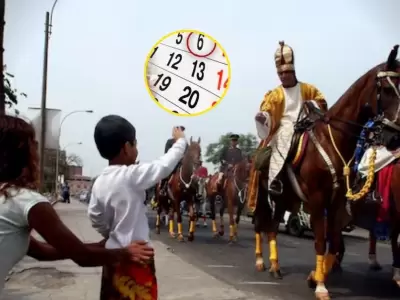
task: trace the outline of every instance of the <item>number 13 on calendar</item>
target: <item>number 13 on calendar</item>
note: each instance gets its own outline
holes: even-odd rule
[[[205,33],[194,30],[181,30],[169,34],[160,39],[153,47],[149,53],[145,65],[145,79],[146,87],[151,97],[160,107],[169,112],[179,116],[197,116],[209,111],[217,106],[225,96],[229,88],[231,76],[231,68],[228,56],[218,41]]]

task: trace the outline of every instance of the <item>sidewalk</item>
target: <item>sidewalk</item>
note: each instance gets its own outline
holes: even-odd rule
[[[70,261],[46,262],[39,262],[26,256],[12,271],[6,285],[2,300],[71,300],[95,300],[99,299],[100,281],[101,268],[80,268]],[[220,281],[190,264],[185,262],[176,255],[170,252],[165,244],[158,241],[153,241],[156,253],[156,265],[160,300],[202,300],[206,299],[221,300],[253,300],[262,299],[250,295]],[[73,232],[81,239],[88,242],[94,242],[100,240],[100,235],[92,229],[86,215],[86,206],[73,199],[70,204],[57,203],[55,207],[62,219]]]

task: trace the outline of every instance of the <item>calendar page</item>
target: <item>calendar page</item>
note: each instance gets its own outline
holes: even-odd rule
[[[209,111],[217,106],[225,96],[229,87],[231,75],[231,67],[227,54],[219,42],[208,34],[194,30],[181,30],[166,35],[155,44],[148,55],[145,65],[145,76],[147,89],[151,97],[160,107],[169,112],[179,116],[197,116]]]

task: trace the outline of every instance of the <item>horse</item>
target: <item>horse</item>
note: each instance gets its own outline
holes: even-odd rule
[[[224,223],[223,216],[226,208],[228,209],[230,230],[229,241],[234,243],[237,239],[237,225],[239,224],[242,211],[244,207],[246,197],[247,185],[249,174],[249,164],[247,159],[244,159],[236,164],[232,169],[228,171],[228,176],[224,180],[223,184],[219,187],[217,184],[218,178],[218,172],[211,177],[206,186],[207,196],[210,205],[212,224],[212,231],[214,237],[224,236]],[[220,212],[220,229],[218,232],[215,219],[216,211],[216,203],[218,196],[222,199],[219,214]],[[234,216],[234,210],[235,206],[237,207],[236,214],[236,219]]]
[[[301,122],[306,130],[296,134],[290,151],[284,167],[279,177],[284,188],[280,193],[271,194],[265,186],[268,181],[268,173],[258,173],[253,165],[252,177],[249,185],[248,202],[253,198],[256,247],[256,269],[264,272],[265,266],[262,254],[262,239],[261,232],[264,232],[268,240],[270,251],[270,274],[276,278],[282,278],[278,261],[278,253],[276,245],[276,240],[279,224],[286,211],[297,212],[303,200],[305,210],[309,211],[315,240],[316,262],[316,269],[309,274],[307,281],[310,287],[315,287],[315,295],[316,299],[326,300],[331,299],[325,285],[325,281],[336,259],[336,254],[340,249],[340,239],[342,228],[351,221],[346,209],[346,189],[343,177],[349,177],[349,168],[347,163],[353,155],[359,135],[363,126],[372,115],[377,115],[378,110],[382,110],[389,118],[397,109],[399,102],[393,89],[380,89],[379,84],[390,79],[393,73],[399,71],[399,65],[396,60],[397,50],[395,46],[385,63],[375,66],[355,82],[345,93],[326,113],[313,109],[306,103],[304,110],[309,111],[306,118]],[[329,250],[326,256],[325,221],[325,209],[327,213],[327,229],[329,233]],[[268,144],[268,139],[260,143],[260,148]],[[295,157],[297,166],[292,165]]]
[[[195,167],[199,164],[201,156],[201,149],[200,144],[201,140],[199,137],[197,142],[193,141],[191,136],[189,145],[183,158],[181,164],[172,175],[168,183],[168,193],[172,203],[172,209],[170,209],[169,220],[169,233],[172,238],[176,237],[174,230],[174,211],[177,215],[177,221],[178,233],[177,237],[178,241],[184,241],[184,238],[182,228],[182,216],[180,206],[181,202],[185,199],[189,210],[189,229],[188,240],[193,242],[194,238],[196,217],[194,211],[194,206],[197,189],[197,182],[194,175]]]

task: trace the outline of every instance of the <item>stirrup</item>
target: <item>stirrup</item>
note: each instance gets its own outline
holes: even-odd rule
[[[277,196],[282,194],[283,192],[283,185],[282,181],[278,179],[274,179],[271,183],[270,187],[269,188],[269,192],[273,195]],[[271,188],[273,184],[277,184],[278,182],[278,187],[276,188]]]

